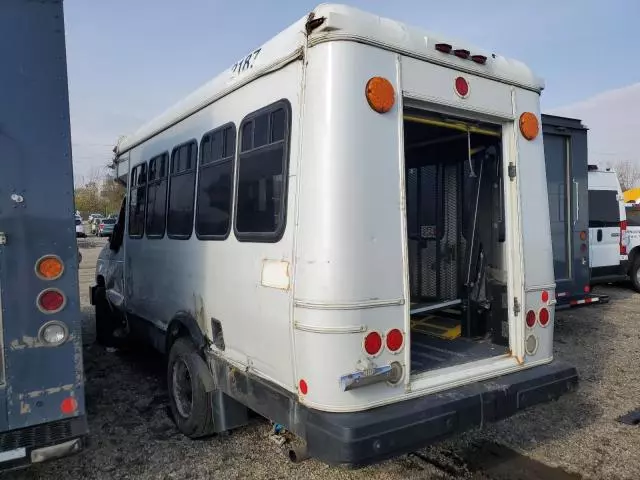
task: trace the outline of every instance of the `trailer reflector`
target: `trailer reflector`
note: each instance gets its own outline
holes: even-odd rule
[[[570,305],[578,305],[596,303],[600,301],[599,297],[587,297],[587,298],[576,300],[572,300],[570,301]]]
[[[36,273],[38,277],[44,280],[55,280],[59,278],[62,274],[64,270],[64,266],[61,260],[57,256],[51,255],[46,255],[39,259],[36,264]]]
[[[56,289],[46,289],[41,292],[38,297],[37,303],[38,307],[42,312],[50,314],[56,313],[63,309],[65,305],[66,299],[64,295],[60,290]]]
[[[76,411],[78,407],[78,403],[76,399],[73,397],[67,397],[61,402],[60,409],[62,413],[68,415],[72,414]]]

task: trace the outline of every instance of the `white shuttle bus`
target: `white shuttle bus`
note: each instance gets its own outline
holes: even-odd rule
[[[166,354],[170,405],[179,430],[193,438],[244,426],[250,409],[286,427],[306,444],[306,453],[327,463],[360,466],[405,453],[456,432],[510,416],[521,409],[559,397],[579,382],[575,368],[553,359],[555,291],[543,141],[540,126],[540,95],[544,84],[525,65],[460,41],[443,37],[345,6],[323,4],[117,145],[113,167],[128,189],[114,234],[98,260],[93,297],[101,342],[112,342],[125,336],[142,337]]]

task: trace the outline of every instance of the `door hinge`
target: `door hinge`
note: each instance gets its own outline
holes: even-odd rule
[[[509,163],[508,168],[508,174],[511,181],[512,181],[515,179],[516,175],[516,168],[515,164],[511,163]]]
[[[514,297],[514,316],[518,316],[520,312],[520,305],[517,297]]]
[[[4,232],[0,232],[0,245],[6,245],[7,241],[7,238],[5,233]]]

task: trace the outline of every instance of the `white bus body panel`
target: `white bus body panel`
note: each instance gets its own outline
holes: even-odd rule
[[[347,7],[323,5],[315,9],[315,17],[326,21],[306,39],[304,18],[260,48],[260,54],[240,74],[230,69],[120,143],[117,152],[128,155],[128,172],[138,164],[193,138],[199,141],[204,133],[233,120],[237,130],[245,115],[283,98],[290,102],[292,111],[286,229],[278,243],[238,242],[233,233],[224,241],[178,240],[125,239],[126,308],[163,329],[178,311],[191,312],[207,337],[211,339],[211,318],[222,321],[226,349],[218,355],[294,393],[301,378],[309,385],[308,395],[300,396],[300,402],[328,411],[355,411],[475,381],[551,361],[553,321],[545,328],[534,327],[540,344],[534,355],[524,357],[525,309],[542,307],[539,291],[546,288],[555,299],[542,135],[528,143],[517,130],[517,119],[524,110],[539,114],[539,93],[543,84],[523,65],[496,55],[486,67],[434,51],[435,42],[452,41]],[[405,346],[396,356],[384,350],[374,361],[378,366],[399,360],[408,372],[410,366],[408,284],[406,248],[402,114],[403,96],[416,105],[502,125],[508,245],[509,331],[511,355],[425,373],[413,382],[407,374],[396,388],[383,383],[347,392],[340,390],[339,377],[356,369],[363,358],[363,330],[401,328],[405,333]],[[392,81],[397,94],[395,106],[387,114],[377,114],[368,106],[364,93],[367,79],[381,75]],[[454,94],[454,78],[462,74],[470,83],[470,95],[465,100]],[[507,169],[510,162],[517,168],[517,177],[511,183]],[[304,52],[304,63],[296,59]],[[493,54],[474,48],[489,57]]]
[[[193,234],[189,240],[155,239],[131,239],[125,236],[127,309],[165,329],[176,312],[188,312],[194,316],[203,332],[211,339],[211,318],[219,319],[223,324],[225,343],[225,355],[235,362],[250,367],[280,385],[293,389],[293,363],[291,355],[291,326],[290,317],[291,295],[290,281],[284,275],[291,271],[293,243],[295,196],[290,194],[287,207],[289,212],[285,234],[278,243],[238,242],[233,233],[224,241],[201,241]],[[189,139],[200,141],[204,133],[231,121],[239,128],[241,120],[249,113],[284,98],[290,102],[292,110],[291,145],[298,144],[299,130],[297,119],[299,115],[302,63],[298,61],[290,64],[272,75],[265,76],[221,99],[131,150],[130,168]],[[289,163],[289,192],[296,192],[297,148],[291,148]],[[272,260],[283,268],[274,272]],[[278,283],[277,288],[265,287],[265,283]],[[158,272],[157,265],[162,265],[162,274]]]

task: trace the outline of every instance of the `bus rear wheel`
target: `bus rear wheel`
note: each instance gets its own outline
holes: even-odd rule
[[[199,355],[195,346],[191,340],[185,337],[181,337],[174,342],[170,350],[167,368],[167,380],[171,412],[177,427],[184,435],[190,438],[199,438],[213,434],[213,428],[212,395],[206,391],[205,386],[199,376],[195,357]]]

